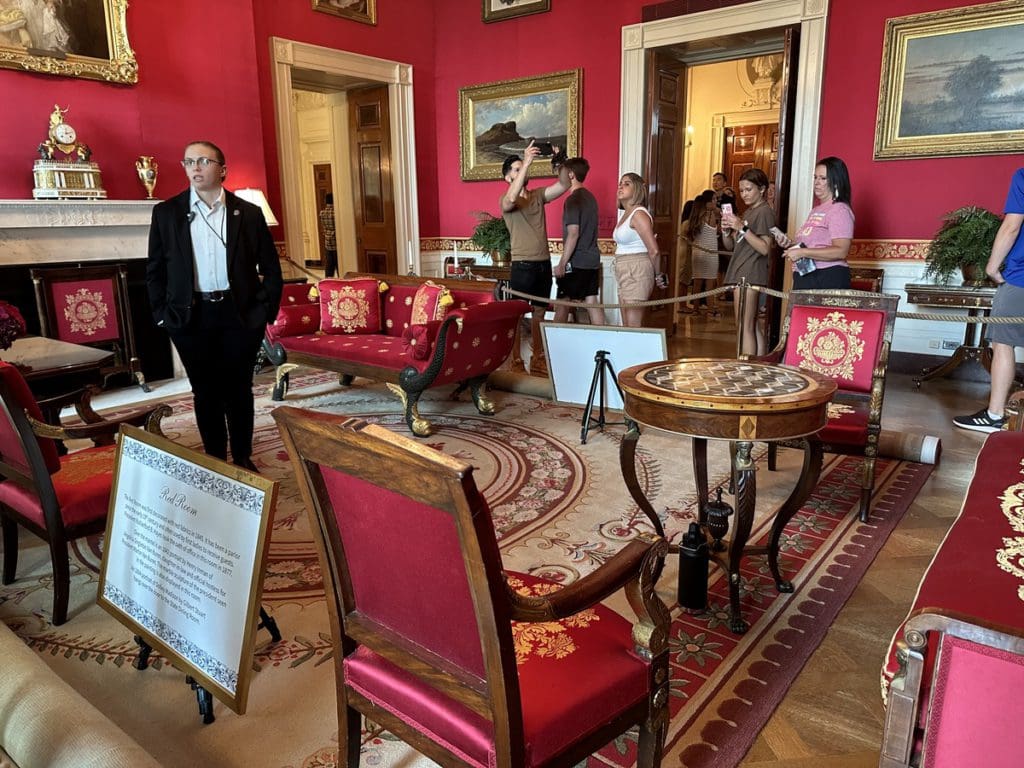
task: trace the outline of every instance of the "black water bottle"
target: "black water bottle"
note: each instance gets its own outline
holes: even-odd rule
[[[704,531],[697,522],[691,522],[688,530],[682,540],[679,550],[678,599],[681,607],[688,612],[698,612],[706,610],[707,604],[709,557],[708,545]]]

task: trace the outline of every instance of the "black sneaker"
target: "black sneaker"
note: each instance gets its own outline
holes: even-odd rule
[[[983,408],[976,413],[966,416],[959,416],[954,418],[953,422],[956,427],[974,431],[990,433],[1002,430],[1008,421],[1005,417],[994,419],[989,415],[987,408]]]

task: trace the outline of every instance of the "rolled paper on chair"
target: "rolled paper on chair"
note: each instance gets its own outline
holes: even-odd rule
[[[941,453],[941,442],[939,437],[908,432],[898,432],[883,429],[879,435],[878,454],[885,457],[911,461],[928,464],[937,464]]]

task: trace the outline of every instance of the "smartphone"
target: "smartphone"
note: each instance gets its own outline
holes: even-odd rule
[[[551,142],[535,142],[534,145],[540,152],[540,156],[549,156],[553,154],[553,146]]]
[[[722,214],[724,215],[733,216],[733,209],[732,204],[728,203],[723,203],[721,207]]]

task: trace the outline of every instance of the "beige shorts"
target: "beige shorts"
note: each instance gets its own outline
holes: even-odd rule
[[[647,301],[650,297],[655,283],[655,272],[649,255],[645,253],[616,255],[614,265],[615,273],[618,289],[618,301],[624,303]]]

